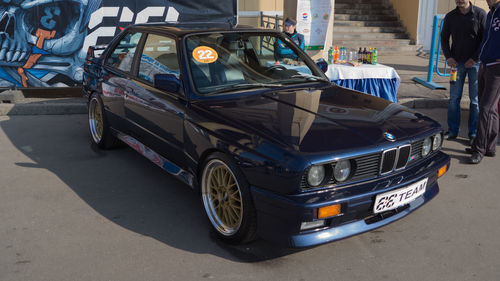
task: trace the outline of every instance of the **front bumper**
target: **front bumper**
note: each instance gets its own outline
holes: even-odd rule
[[[379,178],[374,180],[351,185],[345,188],[319,191],[287,196],[279,195],[252,186],[252,195],[257,212],[258,233],[262,238],[293,247],[308,247],[341,239],[372,230],[397,220],[409,214],[436,196],[439,191],[437,180],[438,169],[446,165],[449,167],[450,159],[448,155],[440,152],[430,158],[404,170],[389,176]],[[395,210],[375,215],[372,211],[376,195],[385,192],[405,187],[427,177],[428,181],[425,193],[410,203]],[[317,208],[333,204],[341,204],[342,215],[327,219],[324,227],[312,230],[300,231],[301,222],[307,222],[315,220]]]

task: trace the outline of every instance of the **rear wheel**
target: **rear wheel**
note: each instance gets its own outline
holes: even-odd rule
[[[117,138],[111,134],[110,130],[109,125],[104,114],[104,110],[102,101],[98,95],[99,94],[94,93],[91,97],[89,102],[88,109],[89,130],[90,132],[92,142],[100,148],[107,149],[114,147],[118,144]]]
[[[248,186],[242,174],[227,156],[221,153],[214,153],[206,159],[203,166],[201,182],[201,195],[205,211],[210,222],[219,237],[227,242],[236,243],[241,243],[248,242],[256,238],[256,217]]]

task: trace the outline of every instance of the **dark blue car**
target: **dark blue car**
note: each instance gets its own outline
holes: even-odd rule
[[[119,35],[97,56],[100,46],[90,47],[84,75],[84,92],[88,99],[90,135],[94,143],[104,149],[125,143],[186,184],[199,191],[208,219],[219,237],[227,242],[238,243],[248,242],[258,237],[287,244],[293,247],[306,247],[340,239],[374,229],[404,217],[430,200],[439,192],[437,179],[449,169],[450,157],[440,151],[442,143],[442,128],[436,121],[403,106],[375,97],[340,87],[329,82],[322,69],[284,35],[278,32],[247,27],[179,25],[165,23],[130,26]],[[299,58],[275,61],[274,42],[280,38]]]

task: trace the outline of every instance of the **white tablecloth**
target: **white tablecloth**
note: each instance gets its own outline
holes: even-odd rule
[[[365,64],[360,65],[355,67],[350,65],[336,64],[330,64],[326,73],[325,73],[330,80],[360,79],[392,79],[396,78],[400,81],[400,78],[394,68],[380,64],[375,65]]]

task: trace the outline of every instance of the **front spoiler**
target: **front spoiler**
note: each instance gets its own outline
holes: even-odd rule
[[[437,181],[438,169],[446,165],[449,169],[450,157],[440,151],[437,155],[391,177],[384,177],[377,180],[361,184],[362,188],[358,188],[365,191],[359,194],[351,195],[344,197],[338,195],[343,193],[332,191],[326,192],[322,191],[305,195],[282,196],[256,187],[251,187],[252,195],[257,212],[258,233],[262,238],[292,247],[309,247],[345,238],[375,229],[388,224],[406,216],[428,202],[438,194],[439,188]],[[374,215],[372,211],[374,199],[377,194],[404,187],[428,177],[428,185],[424,194],[409,204],[389,214],[383,214],[384,217],[374,219]],[[300,231],[301,222],[314,220],[316,208],[333,204],[341,204],[343,209],[347,211],[337,224],[332,223],[328,226],[317,230],[307,231]],[[401,181],[385,188],[375,189],[381,182],[391,181],[392,178],[405,178]]]

